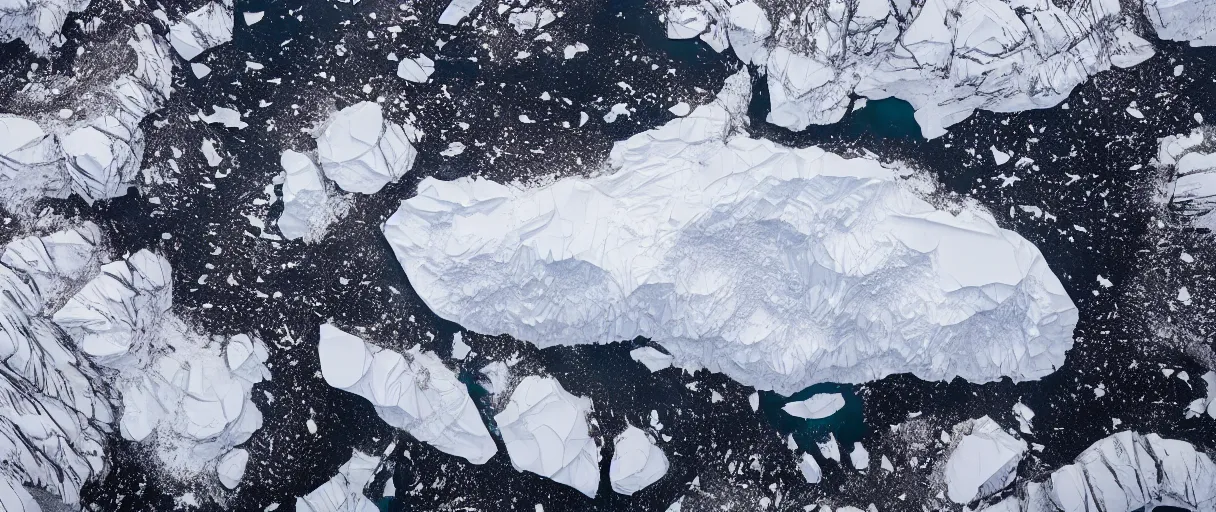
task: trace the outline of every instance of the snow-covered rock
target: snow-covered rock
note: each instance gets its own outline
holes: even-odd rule
[[[1025,441],[1014,437],[1004,431],[1001,426],[985,415],[974,422],[971,432],[963,437],[947,458],[945,469],[945,479],[949,498],[956,503],[965,504],[990,495],[1012,483],[1016,476],[1017,467],[1028,447]]]
[[[843,395],[839,393],[819,393],[806,400],[791,402],[784,405],[783,409],[786,413],[796,417],[808,419],[821,419],[831,416],[844,407],[845,403]]]
[[[417,152],[401,126],[385,120],[379,104],[365,101],[352,105],[333,114],[317,134],[318,158],[326,176],[345,191],[369,194],[375,193],[391,182],[395,182],[413,167]]]
[[[391,426],[407,431],[414,437],[446,453],[462,457],[475,464],[485,463],[498,451],[464,383],[433,353],[424,351],[416,346],[402,354],[370,344],[329,324],[323,324],[320,330],[319,353],[323,377],[329,385],[356,394],[369,400],[381,418]]]
[[[1157,198],[1159,202],[1169,205],[1191,218],[1197,226],[1216,230],[1216,149],[1213,145],[1216,135],[1210,127],[1195,128],[1189,135],[1168,136],[1159,140],[1159,147],[1156,162],[1171,178],[1162,188]]]
[[[0,510],[41,510],[23,486],[43,488],[70,508],[79,508],[80,491],[86,480],[105,472],[106,434],[113,419],[111,398],[97,371],[66,336],[51,322],[50,315],[78,283],[97,270],[100,233],[96,225],[86,224],[42,237],[19,238],[9,243],[0,259],[0,435]]]
[[[1209,0],[1144,0],[1144,13],[1160,39],[1189,42],[1192,46],[1208,46],[1216,44],[1216,2]]]
[[[271,377],[264,363],[269,356],[262,342],[242,334],[219,340],[194,330],[170,311],[172,300],[171,270],[167,259],[143,249],[128,258],[101,266],[101,273],[83,286],[52,318],[95,364],[108,368],[107,379],[121,395],[119,431],[126,440],[143,441],[155,437],[154,450],[162,464],[178,475],[197,475],[216,464],[217,459],[244,442],[262,425],[262,415],[250,398],[253,385]]]
[[[590,497],[595,497],[599,484],[599,450],[591,436],[588,421],[593,406],[589,398],[572,395],[563,389],[558,381],[550,377],[527,376],[517,385],[503,411],[495,415],[495,420],[507,449],[512,465],[516,470],[532,472],[574,488]]]
[[[74,192],[90,203],[124,195],[140,169],[144,146],[144,135],[139,125],[146,116],[161,107],[170,95],[173,62],[168,55],[168,45],[146,25],[136,25],[124,45],[117,41],[104,44],[96,53],[111,66],[127,70],[114,80],[82,91],[75,98],[76,103],[88,108],[75,108],[74,112],[88,112],[87,116],[59,117],[59,103],[45,102],[42,95],[56,82],[32,84],[18,94],[29,94],[29,102],[46,105],[47,113],[24,117],[0,114],[0,201],[15,211],[42,197],[63,198]],[[93,58],[91,52],[81,59]]]
[[[633,360],[643,364],[651,373],[670,367],[673,361],[673,357],[658,350],[652,347],[641,347],[630,351],[630,356]]]
[[[1157,506],[1170,506],[1200,512],[1216,512],[1216,465],[1209,454],[1199,451],[1190,443],[1162,438],[1156,434],[1146,435],[1125,431],[1107,437],[1093,444],[1079,455],[1074,464],[1064,466],[1043,479],[1022,484],[1017,495],[1004,500],[993,507],[982,509],[987,511],[1066,512],[1085,510],[1100,512],[1150,510]]]
[[[290,150],[286,150],[281,154],[280,163],[285,172],[282,191],[284,206],[278,221],[279,228],[286,239],[302,239],[307,243],[313,243],[323,238],[330,225],[345,215],[349,207],[349,202],[341,197],[323,178],[320,170],[308,155]]]
[[[305,496],[296,499],[295,507],[298,512],[378,512],[378,506],[364,495],[363,490],[373,479],[380,462],[379,458],[354,451],[351,459],[340,467],[338,474]]]
[[[48,56],[52,48],[61,46],[65,41],[62,32],[63,25],[70,13],[84,11],[92,0],[7,0],[0,3],[0,43],[5,43],[17,39],[23,40],[32,52],[40,56]]]
[[[234,25],[234,12],[231,0],[213,1],[188,14],[181,20],[170,25],[169,38],[170,43],[180,56],[188,61],[208,50],[232,40]]]
[[[981,383],[1007,376],[1016,381],[1040,378],[1061,365],[1071,344],[1078,311],[1036,247],[1016,233],[1000,228],[989,213],[967,205],[952,213],[935,208],[900,177],[908,171],[863,158],[846,159],[816,147],[795,149],[741,136],[731,138],[747,98],[727,88],[716,102],[613,146],[610,162],[614,172],[591,178],[571,177],[535,188],[468,177],[448,182],[427,178],[384,225],[384,233],[413,286],[432,311],[475,332],[510,335],[542,346],[612,342],[646,336],[668,351],[678,366],[723,372],[746,385],[791,394],[818,382],[863,382],[906,371],[928,380],[964,379]]]
[[[924,136],[934,138],[978,109],[1006,112],[1055,106],[1091,76],[1114,66],[1129,67],[1153,55],[1152,47],[1131,29],[1137,24],[1112,0],[1061,5],[1045,0],[1006,2],[998,0],[938,0],[891,3],[885,0],[801,2],[781,5],[781,11],[767,12],[755,3],[705,0],[695,5],[673,5],[666,14],[669,38],[699,37],[719,51],[731,45],[740,59],[765,71],[772,107],[767,121],[794,130],[839,121],[848,110],[851,94],[877,99],[895,96],[912,104]],[[1174,2],[1160,2],[1171,7],[1163,17],[1190,11]]]
[[[640,429],[631,425],[614,439],[614,453],[610,466],[609,474],[612,488],[617,493],[631,495],[659,480],[665,475],[669,467],[668,459],[662,450],[655,443],[654,439]]]

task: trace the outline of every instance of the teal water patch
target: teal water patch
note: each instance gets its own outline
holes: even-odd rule
[[[920,128],[914,117],[915,110],[908,102],[894,98],[868,101],[865,107],[849,113],[842,121],[854,134],[866,133],[879,138],[898,139],[915,138],[919,139],[921,135]]]
[[[404,504],[398,502],[395,497],[383,497],[375,503],[380,512],[400,512],[405,511]]]
[[[854,386],[845,384],[821,383],[804,389],[789,397],[770,392],[760,392],[760,411],[764,416],[784,437],[792,434],[801,451],[809,451],[814,449],[815,443],[825,441],[831,433],[841,445],[842,456],[847,457],[847,453],[851,451],[853,443],[861,440],[867,432],[869,428],[864,419],[861,399],[855,392]],[[805,419],[792,416],[783,410],[784,404],[808,399],[812,396],[821,393],[839,393],[845,398],[845,405],[833,415],[820,419]]]

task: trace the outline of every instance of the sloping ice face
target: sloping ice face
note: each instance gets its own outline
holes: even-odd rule
[[[1016,233],[999,228],[990,215],[974,207],[950,213],[928,203],[900,176],[908,171],[863,158],[847,159],[818,148],[795,149],[735,134],[729,101],[718,101],[663,126],[618,143],[611,152],[611,173],[591,178],[567,178],[536,188],[469,178],[446,182],[428,178],[388,221],[383,230],[411,283],[432,311],[473,331],[506,334],[541,345],[601,343],[647,337],[666,348],[678,366],[723,372],[744,384],[789,394],[818,382],[864,382],[907,371],[929,381],[963,377],[974,382],[1038,379],[1061,365],[1071,344],[1078,311],[1036,247]]]

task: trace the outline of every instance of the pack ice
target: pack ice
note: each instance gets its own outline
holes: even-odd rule
[[[947,213],[926,202],[901,175],[908,171],[863,158],[844,158],[816,147],[795,149],[733,133],[740,101],[726,90],[721,98],[663,126],[615,144],[610,157],[611,172],[592,178],[573,177],[534,187],[468,178],[447,182],[428,177],[384,225],[384,233],[416,291],[434,312],[471,330],[489,334],[505,333],[540,345],[602,343],[646,337],[663,346],[678,366],[723,372],[746,385],[790,394],[818,382],[858,383],[908,371],[926,380],[948,380],[957,376],[979,383],[1007,376],[1017,381],[1043,377],[1062,364],[1078,317],[1075,307],[1037,249],[1017,234],[1000,228],[989,214],[971,206]]]
[[[323,377],[329,385],[367,398],[385,422],[444,452],[464,458],[475,464],[486,463],[498,450],[464,384],[436,355],[415,347],[402,354],[370,344],[329,324],[320,327],[319,355]]]
[[[935,138],[979,109],[1006,113],[1055,106],[1091,76],[1113,67],[1131,67],[1154,55],[1153,47],[1136,33],[1142,11],[1160,37],[1208,44],[1215,14],[1211,0],[1124,2],[1126,9],[1116,0],[1064,3],[1041,0],[930,0],[923,2],[875,0],[799,1],[775,6],[770,2],[711,0],[671,0],[666,16],[668,37],[678,39],[699,38],[719,52],[731,46],[738,58],[765,73],[772,106],[767,121],[794,130],[839,121],[850,108],[852,94],[874,99],[895,97],[911,103],[924,137]]]
[[[592,407],[590,399],[574,395],[564,390],[558,381],[550,377],[528,376],[521,380],[511,395],[506,407],[494,417],[514,468],[519,471],[528,471],[551,479],[556,482],[573,487],[589,497],[596,496],[599,484],[599,449],[591,436],[588,422]]]

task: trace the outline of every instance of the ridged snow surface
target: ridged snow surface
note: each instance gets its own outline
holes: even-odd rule
[[[0,43],[6,43],[15,39],[22,39],[35,55],[48,56],[52,48],[60,46],[65,42],[62,32],[63,24],[71,13],[85,10],[92,0],[6,0],[0,3]]]
[[[537,188],[468,178],[447,182],[426,178],[385,225],[384,232],[417,293],[435,313],[476,332],[506,334],[541,345],[604,343],[646,336],[666,348],[679,366],[724,372],[744,384],[789,394],[818,382],[864,382],[907,371],[927,380],[965,379],[982,383],[1008,376],[1017,381],[1040,378],[1062,365],[1078,317],[1075,307],[1035,246],[1015,233],[999,228],[988,213],[970,207],[953,214],[930,205],[899,175],[905,171],[862,158],[846,159],[818,148],[793,149],[743,136],[728,136],[734,124],[725,101],[699,107],[693,114],[615,145],[611,155],[611,173],[591,178],[566,178]]]
[[[486,463],[497,451],[497,447],[484,424],[465,384],[434,354],[415,347],[402,354],[370,344],[329,324],[320,327],[319,355],[323,377],[329,385],[367,398],[385,422],[446,453],[462,457],[475,464]]]

